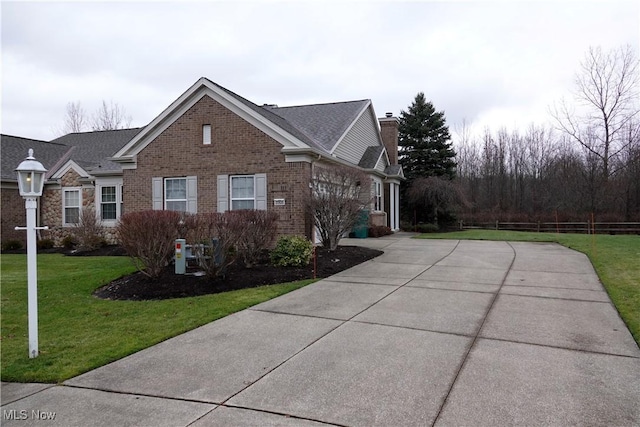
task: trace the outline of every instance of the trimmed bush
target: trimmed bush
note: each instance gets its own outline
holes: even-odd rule
[[[66,249],[72,249],[77,245],[77,241],[75,237],[71,235],[66,235],[62,240],[62,246]]]
[[[424,224],[425,223],[420,223],[416,225],[416,230],[421,233],[435,233],[439,232],[439,228],[438,225],[430,223]]]
[[[40,250],[45,250],[54,248],[54,241],[51,239],[42,239],[37,241],[37,249]]]
[[[256,264],[264,250],[269,249],[273,243],[277,234],[277,228],[278,214],[272,211],[256,210],[231,211],[239,216],[239,220],[244,224],[244,230],[237,244],[237,250],[244,262],[245,267],[250,268]]]
[[[311,242],[305,238],[300,236],[283,236],[278,239],[275,247],[271,253],[271,262],[277,266],[291,266],[300,267],[308,265],[313,255],[313,246]]]
[[[388,227],[384,226],[370,226],[368,232],[368,236],[371,237],[375,238],[393,234],[392,230]]]
[[[179,237],[178,231],[182,217],[182,213],[171,211],[149,210],[129,213],[122,216],[116,229],[118,239],[123,248],[132,259],[137,269],[150,278],[157,278],[173,257],[175,240]]]
[[[8,240],[2,244],[2,251],[4,251],[17,250],[22,249],[23,245],[22,241],[16,240]]]

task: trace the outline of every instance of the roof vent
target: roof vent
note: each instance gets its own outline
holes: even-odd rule
[[[391,112],[387,112],[386,115],[387,118],[389,118],[393,116],[393,113]]]

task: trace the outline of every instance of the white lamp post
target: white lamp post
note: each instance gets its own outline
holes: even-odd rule
[[[46,170],[42,164],[33,158],[33,149],[29,149],[28,156],[17,168],[19,193],[25,200],[27,227],[15,227],[16,230],[27,230],[27,257],[28,279],[28,305],[29,357],[34,358],[38,356],[38,324],[37,301],[37,266],[36,233],[36,229],[48,229],[48,227],[36,227],[36,220],[37,198],[42,195]]]

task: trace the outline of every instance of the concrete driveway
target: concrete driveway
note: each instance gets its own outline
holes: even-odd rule
[[[36,417],[56,414],[46,425],[108,426],[351,425],[370,426],[586,425],[640,426],[640,351],[602,287],[587,257],[556,244],[441,240],[413,240],[397,236],[348,242],[384,249],[384,255],[312,285],[222,319],[55,386],[2,384],[3,426],[45,425]]]

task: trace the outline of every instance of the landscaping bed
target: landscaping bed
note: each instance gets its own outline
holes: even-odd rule
[[[188,297],[211,294],[241,289],[314,278],[314,260],[306,267],[277,267],[270,264],[266,256],[253,268],[245,268],[239,261],[229,266],[224,277],[214,279],[204,276],[193,275],[198,270],[190,267],[185,275],[175,275],[173,265],[168,265],[157,280],[152,280],[143,274],[138,272],[117,279],[101,287],[94,292],[94,296],[102,299],[119,300],[156,300]],[[381,255],[383,251],[357,246],[339,246],[335,251],[330,252],[320,247],[316,248],[316,278],[324,278]],[[85,255],[100,255],[99,251]],[[109,254],[115,254],[112,249]]]

